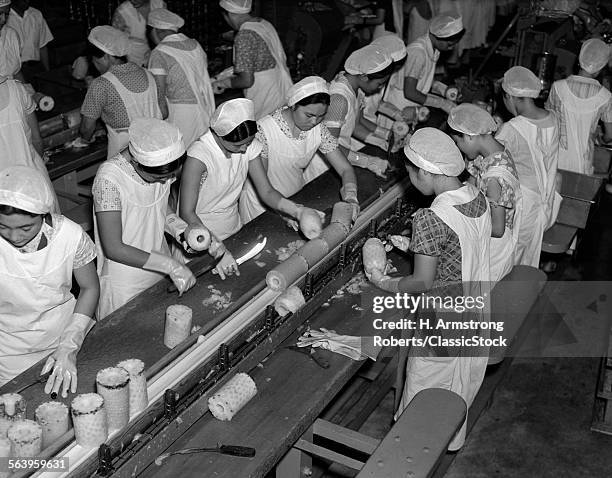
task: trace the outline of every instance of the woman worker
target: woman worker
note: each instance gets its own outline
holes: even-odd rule
[[[287,106],[277,110],[272,114],[257,121],[258,132],[256,136],[263,146],[260,156],[271,185],[285,197],[291,197],[303,188],[305,184],[303,172],[318,151],[323,154],[342,179],[341,197],[343,201],[354,203],[358,215],[357,184],[353,169],[338,147],[337,139],[330,133],[326,126],[321,123],[328,109],[330,98],[328,85],[325,79],[315,76],[305,78],[291,87],[287,95]],[[247,223],[267,210],[261,203],[251,182],[249,180],[242,191],[239,205],[242,222]]]
[[[255,118],[259,119],[273,112],[284,104],[287,91],[292,85],[291,77],[286,64],[286,55],[274,26],[266,20],[250,15],[253,0],[220,0],[219,4],[223,10],[223,15],[226,21],[233,30],[237,32],[234,39],[234,76],[213,82],[213,89],[218,94],[229,88],[238,88],[243,89],[245,98],[252,100],[255,106]]]
[[[491,233],[491,217],[485,196],[473,185],[461,182],[457,177],[466,169],[463,157],[451,138],[439,130],[426,127],[415,132],[404,149],[408,161],[406,165],[412,183],[422,194],[435,197],[430,207],[418,210],[413,217],[413,232],[409,247],[414,254],[414,267],[411,276],[389,278],[383,271],[370,271],[367,278],[381,289],[389,292],[414,294],[425,292],[425,297],[462,300],[467,297],[482,301],[483,306],[456,312],[439,307],[422,307],[417,314],[419,320],[428,321],[435,336],[447,338],[443,329],[434,327],[438,320],[457,322],[473,321],[480,323],[489,321],[486,299],[489,293],[489,240]],[[488,349],[437,347],[432,339],[432,345],[411,349],[406,365],[406,378],[401,402],[396,414],[396,419],[419,391],[429,388],[444,388],[455,392],[463,398],[469,408],[483,380],[488,358]],[[448,447],[452,451],[460,449],[465,440],[466,427],[465,423]],[[423,341],[429,333],[426,326],[413,332]]]
[[[238,201],[247,177],[251,179],[258,195],[266,205],[298,221],[306,237],[314,237],[309,225],[320,221],[318,212],[288,200],[271,185],[260,157],[263,146],[255,137],[257,129],[253,102],[242,97],[221,104],[216,110],[211,120],[211,129],[190,147],[187,153],[187,160],[182,170],[179,207],[180,217],[190,225],[184,236],[189,238],[191,230],[206,227],[218,241],[222,241],[240,230],[243,224],[239,212]],[[210,253],[216,257],[222,256],[216,270],[222,279],[228,274],[237,273],[237,265],[231,254],[221,244],[217,247],[211,246]]]
[[[557,117],[547,110],[537,106],[533,100],[539,96],[542,86],[540,80],[529,70],[519,65],[509,69],[504,75],[502,83],[504,105],[514,117],[503,125],[496,137],[510,153],[514,161],[521,187],[523,206],[517,248],[517,263],[538,267],[543,236],[544,232],[554,224],[559,210],[562,198],[557,191],[560,187],[560,176],[557,171],[559,140],[559,131]]]
[[[112,22],[113,27],[125,33],[129,36],[130,46],[127,55],[128,61],[132,62],[139,66],[147,66],[150,52],[147,36],[147,21],[150,11],[159,8],[166,8],[166,3],[162,0],[126,0],[117,7],[113,15]]]
[[[112,27],[106,25],[94,27],[88,36],[91,59],[96,68],[102,75],[94,80],[89,87],[81,109],[82,119],[80,129],[81,138],[87,142],[91,140],[98,118],[102,119],[106,126],[108,137],[107,159],[111,158],[128,146],[128,129],[133,119],[141,117],[162,118],[158,100],[156,84],[152,74],[134,63],[125,60],[125,56],[129,49],[129,41],[126,34]]]
[[[100,277],[101,291],[98,318],[102,319],[163,278],[165,274],[169,275],[181,294],[195,284],[195,278],[188,268],[171,257],[169,247],[164,236],[165,231],[177,239],[187,226],[169,209],[168,202],[171,186],[180,170],[185,153],[185,147],[179,129],[172,124],[154,118],[137,118],[129,127],[129,148],[102,164],[97,172],[92,189],[95,214],[94,223],[98,256],[98,273]]]
[[[52,372],[45,387],[45,393],[57,392],[61,389],[65,398],[69,389],[74,393],[77,388],[76,357],[86,335],[94,323],[93,316],[99,298],[99,284],[94,265],[95,245],[80,226],[64,216],[51,213],[54,195],[47,179],[36,169],[24,166],[14,166],[0,170],[0,302],[0,387],[4,384],[50,354],[40,374]],[[71,292],[73,275],[80,289],[77,300]]]

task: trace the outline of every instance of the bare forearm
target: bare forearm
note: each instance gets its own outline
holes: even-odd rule
[[[82,116],[82,118],[79,132],[81,137],[87,141],[90,141],[92,137],[95,130],[96,120],[95,120]]]
[[[46,71],[49,71],[50,67],[49,56],[48,49],[45,45],[44,47],[40,48],[40,60],[43,66]]]
[[[105,256],[109,259],[129,266],[142,268],[149,258],[149,253],[137,248],[121,243],[119,244],[113,244],[108,247],[103,246]]]
[[[99,287],[90,287],[85,288],[81,287],[74,310],[74,313],[80,313],[85,315],[89,317],[93,317],[96,307],[98,303],[99,295]]]

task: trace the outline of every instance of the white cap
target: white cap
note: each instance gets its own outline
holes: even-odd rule
[[[392,62],[391,57],[379,46],[370,44],[355,51],[348,57],[344,64],[344,69],[347,73],[356,75],[361,74],[372,74],[383,70],[389,66]]]
[[[451,137],[436,128],[426,127],[416,131],[411,137],[408,143],[404,148],[404,151],[409,160],[416,166],[433,174],[443,175],[456,177],[460,175],[465,168],[465,163],[461,152],[453,141]]]
[[[394,62],[401,60],[406,57],[406,46],[404,42],[400,37],[393,33],[386,31],[384,35],[377,38],[370,43],[373,45],[377,45],[384,49]]]
[[[497,124],[491,115],[484,109],[474,104],[468,103],[463,103],[452,108],[448,117],[447,122],[450,127],[457,131],[471,136],[491,133],[497,130]]]
[[[222,8],[228,12],[233,13],[242,14],[251,12],[252,6],[252,0],[220,0],[219,4],[221,8]]]
[[[521,66],[515,66],[506,71],[503,78],[502,85],[503,90],[511,96],[522,97],[537,98],[542,90],[542,84],[538,77],[533,72],[526,68]]]
[[[460,33],[464,28],[461,16],[455,17],[449,14],[441,14],[434,17],[431,21],[429,28],[429,32],[433,35],[439,38],[447,38]]]
[[[152,27],[163,30],[167,30],[178,31],[185,23],[184,19],[178,15],[164,8],[152,9],[148,15],[147,24]]]
[[[607,65],[610,58],[610,46],[600,39],[593,38],[584,42],[582,45],[579,56],[579,63],[581,68],[590,74],[596,74]]]
[[[224,136],[232,131],[243,122],[251,120],[255,121],[254,105],[251,100],[243,98],[236,98],[223,103],[216,109],[211,120],[210,126],[218,136]]]
[[[287,93],[287,105],[292,106],[301,100],[318,93],[325,93],[329,94],[329,85],[323,78],[316,76],[308,76],[291,86]]]
[[[151,118],[136,118],[131,123],[128,130],[129,136],[129,150],[134,159],[143,166],[152,167],[162,166],[178,159],[185,153],[185,146],[183,140],[182,135],[177,127],[170,123],[159,119]]]
[[[35,214],[45,214],[50,212],[54,202],[54,193],[51,189],[49,181],[45,178],[41,172],[33,168],[25,166],[12,166],[0,171],[0,204],[10,206]]]
[[[0,0],[0,8],[5,7],[11,5],[11,0]]]
[[[130,46],[129,38],[128,34],[108,25],[95,26],[90,32],[88,36],[88,41],[107,54],[117,57],[125,56],[129,52]]]

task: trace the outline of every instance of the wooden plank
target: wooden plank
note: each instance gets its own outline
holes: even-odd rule
[[[326,420],[318,419],[313,423],[313,431],[314,435],[320,436],[331,440],[337,443],[345,445],[355,450],[371,455],[381,441],[353,430],[332,423]]]
[[[364,465],[364,463],[328,449],[314,444],[303,439],[299,439],[294,446],[296,448],[319,458],[341,464],[355,470],[360,470]]]

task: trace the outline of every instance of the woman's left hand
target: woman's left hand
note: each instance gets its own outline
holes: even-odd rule
[[[239,277],[240,273],[238,267],[238,265],[233,256],[229,251],[226,251],[217,265],[213,270],[213,274],[218,274],[221,279],[225,280],[226,276],[229,276],[235,274]]]

